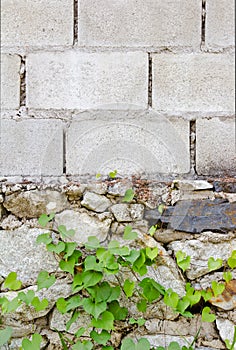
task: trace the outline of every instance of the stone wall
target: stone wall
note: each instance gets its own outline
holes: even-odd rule
[[[236,249],[235,197],[236,185],[234,177],[236,173],[234,99],[234,0],[36,0],[1,0],[1,90],[0,219],[0,296],[4,293],[12,294],[3,288],[3,281],[10,271],[16,271],[23,284],[23,288],[36,290],[36,275],[42,268],[52,272],[58,270],[57,261],[43,249],[35,245],[36,238],[41,232],[37,220],[41,213],[56,212],[56,223],[76,229],[76,238],[79,244],[92,234],[107,242],[112,238],[121,240],[125,225],[130,224],[138,232],[141,245],[156,245],[165,257],[154,277],[166,287],[171,286],[181,294],[187,280],[199,289],[208,287],[212,279],[222,280],[222,269],[214,273],[207,273],[207,257],[221,258],[226,261],[232,250]],[[69,296],[71,292],[69,282],[63,278],[51,289],[38,295],[50,299],[49,307],[45,311],[36,313],[28,309],[22,309],[4,318],[4,323],[14,328],[12,343],[0,350],[18,349],[22,337],[38,332],[43,335],[45,349],[60,349],[59,340],[54,328],[64,332],[66,320],[55,310],[55,300],[60,296]],[[194,320],[186,320],[159,306],[148,317],[146,324],[130,336],[146,335],[153,345],[164,345],[176,339],[181,343],[183,339],[192,340],[201,324],[199,309]],[[196,347],[200,349],[226,349],[224,339],[233,337],[233,326],[236,321],[235,308],[236,273],[224,299],[213,304],[217,319],[213,324],[204,323]],[[184,251],[192,257],[191,267],[184,276],[179,273],[174,257],[177,250]],[[130,205],[122,203],[122,197],[128,188],[134,188],[135,198]],[[146,235],[150,226],[158,222],[159,229],[153,238]],[[113,180],[106,175],[118,168],[117,178]],[[162,203],[166,208],[162,216],[156,208]],[[94,180],[97,173],[102,175],[99,181]],[[119,342],[113,344],[119,348]]]

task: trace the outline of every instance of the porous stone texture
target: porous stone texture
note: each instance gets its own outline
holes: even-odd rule
[[[111,106],[118,103],[122,104],[124,109],[129,105],[133,105],[135,109],[147,107],[148,66],[147,54],[141,52],[130,52],[126,53],[118,52],[107,52],[99,53],[77,52],[69,50],[64,52],[48,52],[29,54],[27,61],[27,105],[29,108],[58,109],[74,109],[103,108],[107,105]],[[63,80],[68,83],[62,84]]]
[[[0,174],[5,175],[61,175],[63,171],[63,142],[62,123],[58,120],[23,120],[18,122],[11,120],[3,119],[1,122],[1,142],[0,165]]]
[[[204,275],[209,272],[208,267],[208,259],[213,256],[215,260],[219,258],[225,261],[230,257],[232,251],[236,249],[236,240],[234,239],[228,242],[216,243],[216,242],[212,243],[207,241],[203,242],[199,239],[197,240],[190,240],[185,242],[183,241],[178,241],[170,243],[168,247],[174,250],[175,254],[180,250],[184,252],[191,257],[191,261],[189,269],[186,272],[187,277],[191,280]]]
[[[12,271],[17,272],[18,278],[22,281],[25,286],[35,284],[38,273],[42,270],[46,270],[50,272],[55,271],[57,268],[58,264],[53,255],[46,251],[45,247],[41,246],[39,247],[36,243],[37,236],[45,232],[45,230],[35,228],[30,230],[27,226],[23,226],[15,230],[1,230],[0,233],[0,270],[1,275],[5,277]]]
[[[221,49],[230,46],[234,46],[235,42],[234,21],[234,14],[235,4],[233,0],[206,0],[206,30],[205,34],[206,36],[205,41],[207,48],[212,49]]]
[[[116,46],[121,47],[125,46],[132,47],[140,47],[147,46],[151,47],[164,46],[185,46],[198,47],[200,44],[200,35],[201,30],[200,25],[201,19],[201,1],[187,0],[173,0],[165,2],[158,0],[152,0],[146,1],[138,0],[131,0],[128,2],[121,2],[114,0],[79,0],[79,7],[80,14],[79,21],[79,44],[83,46],[96,46],[111,47]]]
[[[196,162],[197,174],[202,175],[210,174],[216,176],[222,173],[235,173],[236,165],[236,159],[235,146],[236,142],[235,137],[235,119],[233,118],[226,119],[216,118],[210,119],[199,119],[196,123],[196,136],[197,140],[196,149]]]
[[[75,241],[80,245],[86,242],[89,236],[96,236],[100,241],[104,241],[107,237],[107,236],[111,222],[111,218],[101,218],[101,220],[96,216],[92,216],[85,212],[79,212],[71,210],[66,210],[59,214],[56,214],[55,219],[56,225],[65,225],[67,229],[75,229],[75,235],[69,239]]]
[[[169,112],[175,111],[180,113],[187,112],[224,112],[233,113],[234,109],[234,62],[233,55],[226,54],[222,55],[208,54],[181,54],[177,55],[171,54],[161,54],[159,55],[153,55],[153,108],[158,111]]]
[[[4,203],[5,208],[9,211],[15,215],[20,217],[37,218],[42,214],[46,213],[48,214],[52,212],[57,213],[68,207],[69,203],[65,194],[57,191],[49,190],[50,189],[42,191],[36,190],[17,193],[6,196]]]
[[[144,212],[144,206],[141,204],[116,204],[111,207],[111,211],[115,217],[115,219],[119,222],[129,222],[138,220],[142,220]]]
[[[131,111],[125,112],[118,111],[90,112],[86,112],[82,115],[78,115],[78,119],[73,121],[70,126],[67,133],[67,169],[70,174],[79,175],[100,173],[106,176],[113,169],[119,169],[119,174],[124,175],[144,174],[154,176],[158,173],[165,174],[170,173],[187,173],[190,169],[189,138],[189,122],[182,119],[168,119],[163,116],[157,116],[153,111],[149,111],[135,112]]]
[[[20,67],[21,61],[20,56],[15,55],[11,55],[1,54],[1,109],[15,109],[19,108],[20,100]]]
[[[51,315],[50,324],[50,329],[54,330],[55,328],[59,331],[66,331],[69,333],[75,334],[78,330],[80,328],[90,324],[91,320],[91,319],[88,315],[83,312],[81,312],[78,318],[75,323],[73,323],[69,329],[66,329],[66,324],[70,319],[72,315],[68,313],[63,315],[56,309],[55,308]],[[89,336],[89,334],[92,329],[93,328],[89,328],[84,334],[84,336]]]
[[[31,0],[2,0],[1,5],[2,18],[1,25],[1,42],[3,46],[29,46],[58,45],[71,45],[73,41],[73,0],[50,0],[52,1],[42,0],[37,1]]]
[[[111,201],[106,197],[102,195],[99,195],[95,193],[90,192],[86,192],[84,195],[83,200],[81,203],[81,205],[96,212],[103,212],[111,205]]]
[[[221,339],[224,341],[227,339],[228,339],[231,345],[233,342],[235,326],[230,320],[218,318],[217,320],[216,318],[216,324],[217,328],[219,331]]]

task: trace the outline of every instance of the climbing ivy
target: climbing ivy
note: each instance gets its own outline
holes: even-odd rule
[[[96,236],[90,236],[84,246],[78,247],[76,242],[71,241],[75,230],[69,230],[61,224],[57,229],[42,234],[37,237],[37,244],[44,244],[49,252],[58,255],[60,269],[70,276],[71,282],[72,295],[67,298],[57,298],[56,307],[61,314],[69,314],[70,318],[66,325],[67,332],[73,323],[79,318],[81,314],[86,314],[89,318],[89,322],[75,332],[73,342],[64,336],[62,332],[57,331],[61,340],[63,350],[89,350],[97,347],[104,350],[114,350],[111,340],[112,334],[118,324],[123,322],[123,326],[131,330],[145,325],[145,313],[153,303],[157,303],[161,300],[176,313],[189,318],[194,317],[192,310],[194,305],[199,304],[200,300],[205,301],[202,310],[202,322],[212,322],[217,318],[207,303],[212,297],[216,297],[223,293],[226,283],[232,279],[231,269],[236,266],[236,250],[227,261],[228,266],[224,274],[225,283],[212,282],[210,290],[195,290],[191,283],[186,283],[184,296],[182,297],[170,288],[166,289],[151,277],[147,276],[149,267],[157,265],[160,253],[157,248],[146,247],[139,249],[132,249],[121,244],[116,240],[111,240],[107,245],[101,244]],[[16,297],[9,301],[5,296],[0,299],[0,308],[2,315],[13,312],[22,304],[34,308],[37,312],[46,309],[49,303],[47,299],[39,299],[37,292],[44,288],[48,289],[57,281],[57,275],[42,270],[37,276],[37,291],[32,290],[18,292]],[[137,341],[124,336],[120,345],[120,350],[147,350],[154,349],[146,338],[142,338]],[[42,341],[42,335],[34,334],[31,340],[23,339],[21,350],[38,350]],[[6,278],[3,287],[9,290],[18,291],[22,285],[15,272],[11,272]],[[191,260],[185,252],[179,251],[176,255],[176,262],[183,273],[190,268]],[[11,337],[13,331],[9,326],[0,331],[0,345],[7,343]],[[124,229],[123,239],[129,241],[137,239],[137,234],[129,224]],[[220,268],[223,264],[222,259],[215,259],[211,257],[208,261],[209,272]],[[168,345],[167,350],[192,350],[194,344],[187,344],[181,348],[177,342],[173,342]],[[54,219],[54,214],[47,215],[43,214],[39,219],[40,226],[45,227]],[[143,317],[136,319],[130,316],[129,311],[131,307],[142,313]],[[135,193],[131,190],[127,190],[123,202],[130,202],[133,198]],[[227,341],[227,348],[232,350],[236,340],[236,334],[232,345]],[[124,269],[126,276],[122,284],[119,275],[124,276]],[[162,347],[158,346],[154,350],[166,350]],[[153,236],[155,226],[149,234]]]

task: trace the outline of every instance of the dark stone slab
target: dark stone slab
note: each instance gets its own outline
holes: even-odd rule
[[[213,185],[215,192],[221,192],[232,193],[236,193],[236,178],[235,180],[227,181],[215,181],[214,180]]]
[[[204,200],[178,201],[175,206],[171,206],[166,208],[162,215],[156,210],[150,210],[145,212],[145,218],[153,225],[155,220],[171,229],[191,233],[200,233],[204,231],[226,232],[236,229],[236,203],[232,203],[219,199],[212,201],[208,199]]]

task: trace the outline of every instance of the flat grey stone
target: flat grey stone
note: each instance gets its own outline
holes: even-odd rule
[[[106,197],[102,195],[97,194],[92,192],[86,192],[81,203],[81,205],[87,208],[96,212],[103,212],[111,205],[111,201]]]

